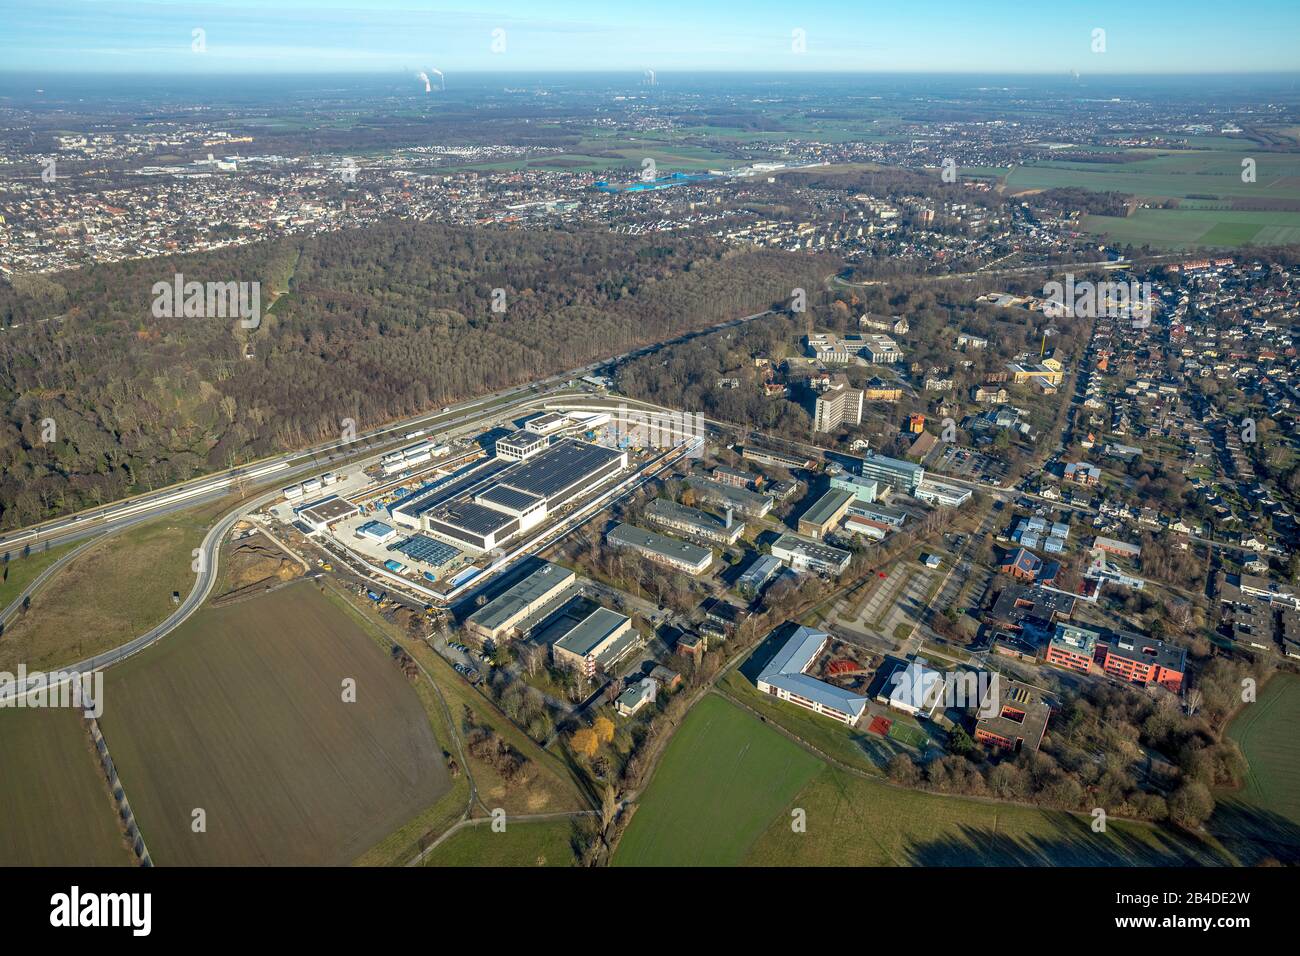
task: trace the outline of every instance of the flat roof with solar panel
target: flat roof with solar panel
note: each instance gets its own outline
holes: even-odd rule
[[[627,466],[626,452],[565,438],[527,460],[511,463],[498,459],[495,471],[479,470],[465,476],[454,485],[441,486],[411,505],[402,505],[402,515],[420,515],[425,531],[486,551],[543,521],[548,511],[593,488]]]
[[[416,491],[388,508],[391,514],[399,513],[417,522],[422,515],[464,492],[469,491],[484,483],[508,467],[508,462],[494,459],[483,463],[470,466]]]
[[[626,459],[625,452],[571,439],[561,439],[529,460],[515,464],[497,477],[498,484],[546,498],[550,506],[563,502],[552,499],[566,499],[584,482],[597,480],[622,467]]]
[[[487,504],[512,513],[521,514],[530,511],[545,502],[544,498],[538,495],[503,485],[495,485],[476,495],[475,500],[480,503]]]
[[[432,521],[450,524],[479,535],[486,535],[498,532],[512,524],[517,525],[517,519],[506,513],[466,500],[458,500],[443,505],[433,510],[429,515]]]
[[[451,545],[422,534],[416,534],[390,549],[406,556],[414,561],[440,567],[463,555],[461,550]]]

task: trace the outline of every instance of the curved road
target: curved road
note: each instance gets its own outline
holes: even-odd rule
[[[29,675],[21,689],[14,683],[0,685],[0,702],[29,695],[39,689],[56,688],[82,674],[108,667],[140,652],[176,629],[208,599],[216,581],[219,547],[227,532],[244,516],[278,497],[283,480],[319,470],[340,458],[351,458],[359,445],[368,450],[375,449],[370,441],[420,425],[432,425],[447,429],[507,413],[510,409],[537,404],[563,389],[564,380],[654,352],[666,346],[731,327],[771,314],[770,310],[733,319],[703,329],[689,330],[672,339],[633,349],[618,356],[526,385],[518,386],[433,413],[375,429],[348,443],[332,441],[214,475],[208,475],[157,492],[121,501],[90,511],[16,531],[0,539],[0,547],[33,542],[43,537],[53,544],[111,533],[172,511],[188,508],[225,496],[233,485],[277,463],[284,467],[255,476],[275,484],[275,488],[241,504],[210,529],[200,547],[203,562],[192,590],[168,618],[144,634],[113,649],[49,673]],[[83,548],[79,548],[47,569],[17,598],[17,605]],[[501,400],[524,393],[528,399],[512,404]],[[475,415],[453,415],[486,405],[490,407]],[[382,448],[374,456],[356,461],[359,465],[379,457]],[[6,620],[15,608],[12,603],[0,621]]]

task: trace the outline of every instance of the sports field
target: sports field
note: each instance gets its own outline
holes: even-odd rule
[[[494,832],[486,822],[460,830],[437,847],[423,862],[428,866],[460,866],[563,867],[575,865],[575,858],[572,845],[573,825],[568,817],[555,820],[515,823],[508,823],[504,832]]]
[[[890,725],[888,732],[889,736],[917,749],[924,750],[928,743],[928,737],[923,731],[916,727],[905,724],[895,720]]]
[[[818,770],[821,761],[724,699],[710,694],[694,707],[678,729],[615,852],[613,865],[651,866],[734,865],[743,862],[755,840]]]
[[[442,753],[418,697],[394,663],[360,627],[309,582],[300,582],[262,597],[217,609],[206,608],[159,644],[107,672],[101,726],[153,858],[160,865],[241,864],[311,865],[346,864],[437,800],[450,787]],[[206,813],[206,832],[192,832],[194,810]],[[355,702],[343,701],[344,679],[355,681]]]
[[[62,709],[39,710],[0,708],[0,808],[0,866],[98,866],[133,865],[134,858],[118,828],[115,808],[83,724],[81,711]]]

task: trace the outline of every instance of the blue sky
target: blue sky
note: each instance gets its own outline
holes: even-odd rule
[[[447,71],[680,70],[1053,73],[1103,74],[1300,71],[1300,1],[1248,0],[1240,5],[1216,0],[1030,0],[985,2],[941,0],[831,0],[804,2],[765,0],[452,0],[0,0],[0,69],[81,72],[229,73],[402,71],[429,65]],[[1105,52],[1092,52],[1094,30],[1105,30]],[[194,52],[194,30],[202,30],[203,52]],[[493,53],[494,30],[504,41],[504,51]],[[804,52],[796,52],[796,31],[802,31]]]

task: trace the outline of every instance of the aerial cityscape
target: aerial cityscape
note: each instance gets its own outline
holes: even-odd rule
[[[1052,868],[1109,931],[1247,929],[1266,900],[1215,891],[1300,863],[1300,11],[1264,2],[1247,23],[1203,3],[1097,4],[1062,11],[940,1],[926,13],[815,5],[15,2],[0,37],[0,871],[40,873],[37,925],[149,934],[169,884],[112,881],[121,868],[855,868],[874,888],[923,886],[871,874],[927,870],[938,897],[988,888],[973,868]],[[1159,900],[1125,879],[1134,869],[1180,874]]]

